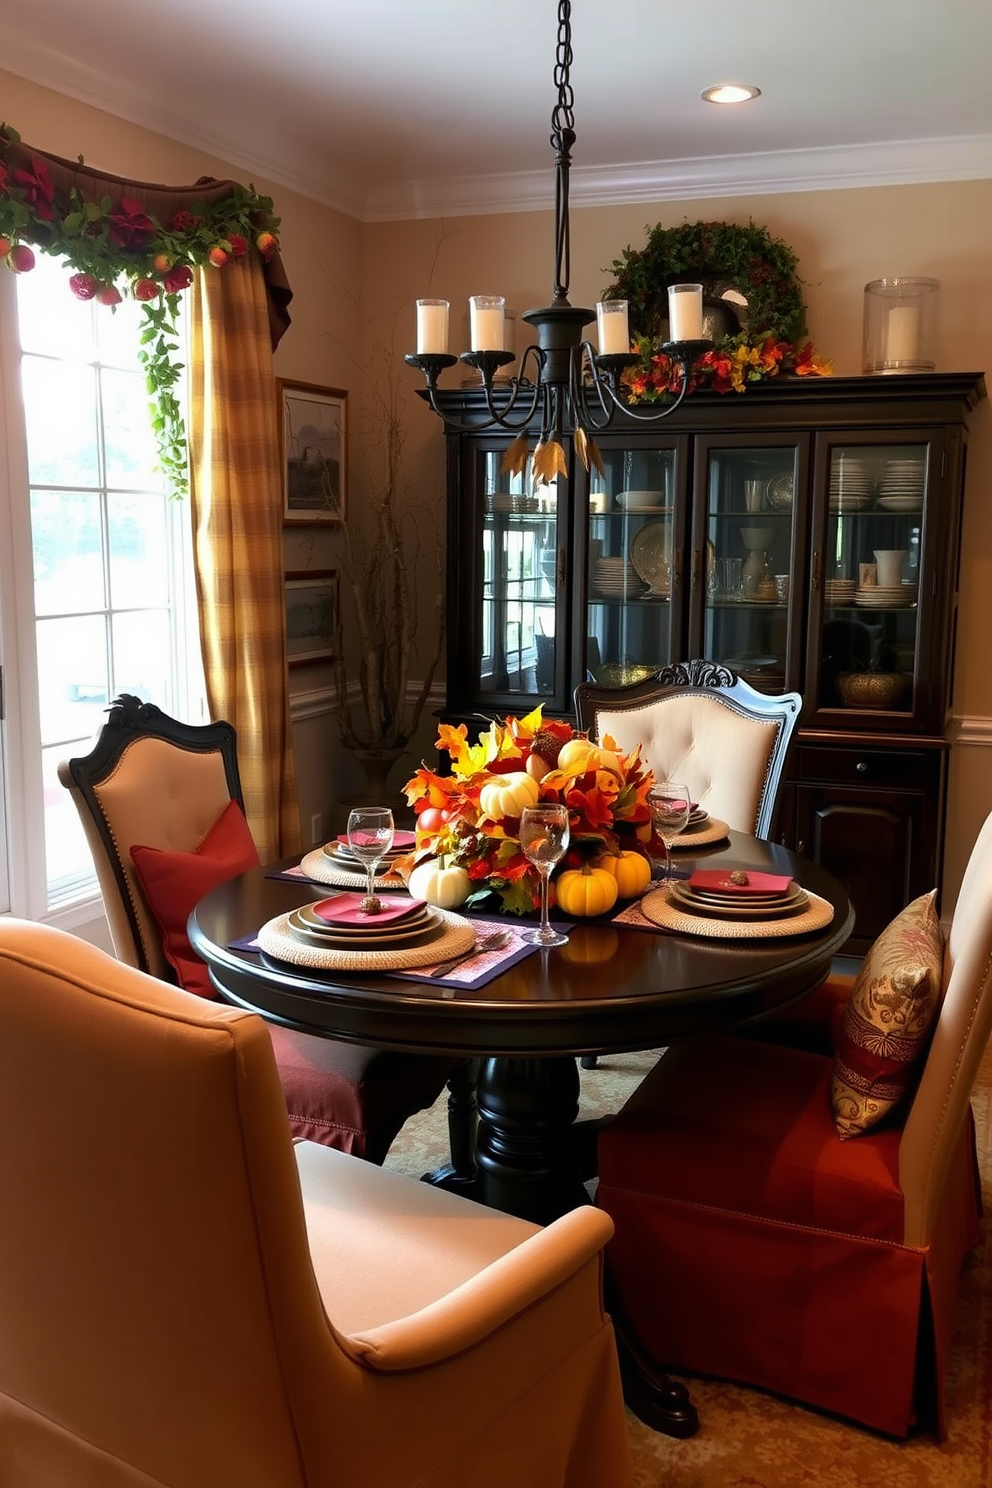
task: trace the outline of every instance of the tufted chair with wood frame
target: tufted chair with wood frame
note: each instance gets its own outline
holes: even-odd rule
[[[194,727],[171,718],[156,707],[126,694],[114,702],[89,754],[62,761],[58,775],[76,805],[93,857],[117,958],[166,981],[177,982],[177,971],[166,955],[161,917],[152,911],[131,853],[136,846],[174,855],[187,853],[190,872],[201,867],[195,855],[232,801],[243,807],[234,728],[224,720]],[[380,1162],[408,1116],[433,1104],[453,1067],[450,1059],[385,1051],[323,1038],[270,1024],[269,1028],[293,1134]],[[187,944],[183,951],[197,963],[198,976],[192,989],[213,997],[212,984]],[[219,873],[216,881],[232,876],[235,870]],[[259,861],[249,840],[252,863]]]
[[[787,752],[803,705],[800,694],[767,695],[757,691],[726,667],[698,660],[666,666],[647,679],[613,690],[587,682],[576,687],[575,704],[579,727],[597,740],[609,734],[625,753],[639,744],[657,779],[674,779],[688,788],[692,800],[734,830],[765,839],[770,838]],[[581,1058],[582,1068],[596,1068],[599,1056],[589,1055]]]
[[[766,839],[771,835],[777,798],[789,745],[802,708],[802,697],[796,693],[772,695],[759,692],[726,667],[697,660],[665,667],[643,681],[612,690],[585,682],[576,687],[575,702],[579,727],[597,739],[610,734],[624,752],[641,743],[644,757],[658,779],[675,779],[689,788],[693,800],[732,829]]]

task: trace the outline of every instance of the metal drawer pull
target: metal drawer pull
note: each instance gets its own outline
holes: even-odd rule
[[[857,773],[864,774],[868,772],[868,763],[862,760],[857,762],[855,768]]]

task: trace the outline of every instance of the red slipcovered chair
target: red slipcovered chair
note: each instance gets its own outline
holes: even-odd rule
[[[58,776],[76,804],[93,857],[116,955],[120,960],[207,998],[216,996],[206,967],[189,945],[185,926],[194,904],[215,885],[260,863],[244,817],[234,728],[224,720],[191,727],[127,693],[114,702],[89,754],[61,762]],[[452,1060],[351,1045],[268,1024],[293,1134],[380,1163],[406,1119],[435,1102],[454,1066]]]
[[[992,1026],[992,817],[988,818],[972,852],[943,954],[940,1009],[916,1088],[902,1108],[864,1134],[840,1140],[831,1098],[835,1061],[831,1055],[739,1037],[670,1049],[599,1140],[599,1201],[616,1226],[607,1258],[617,1303],[647,1373],[628,1362],[631,1404],[650,1423],[656,1405],[650,1367],[719,1376],[762,1387],[903,1437],[915,1421],[945,1435],[944,1387],[960,1266],[980,1237],[980,1198],[970,1093]],[[824,1023],[836,1023],[844,986],[828,983],[816,997]]]

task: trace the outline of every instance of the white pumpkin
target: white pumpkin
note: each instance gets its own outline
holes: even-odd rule
[[[524,770],[501,775],[486,783],[480,791],[480,808],[484,816],[495,822],[508,818],[519,818],[525,806],[537,804],[540,798],[540,790],[538,782]]]
[[[471,892],[472,885],[467,871],[459,866],[445,866],[442,859],[430,859],[415,867],[409,877],[407,888],[413,899],[446,909],[454,909],[463,904]]]

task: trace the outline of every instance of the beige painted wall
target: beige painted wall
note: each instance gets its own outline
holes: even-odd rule
[[[286,269],[294,288],[293,323],[276,355],[277,375],[349,390],[352,514],[360,517],[365,450],[375,444],[376,430],[366,424],[368,369],[381,347],[394,349],[406,437],[405,462],[412,500],[443,511],[443,444],[437,422],[416,395],[417,379],[399,360],[413,346],[414,298],[427,293],[443,294],[452,301],[454,340],[459,338],[462,308],[471,292],[503,292],[515,312],[548,302],[551,293],[552,223],[550,212],[364,226],[260,177],[253,184],[276,199]],[[647,226],[707,218],[758,222],[795,248],[806,288],[810,332],[820,353],[833,359],[838,375],[860,373],[863,287],[870,278],[901,273],[931,275],[941,280],[940,370],[985,370],[992,345],[992,299],[986,293],[988,244],[992,241],[992,182],[983,181],[602,208],[572,208],[572,303],[593,305],[610,279],[609,264],[626,245],[640,246]],[[945,909],[952,903],[962,867],[982,819],[992,807],[992,678],[986,639],[992,614],[992,416],[986,401],[973,414],[964,520],[964,563],[955,687],[956,741],[952,756]],[[247,180],[250,173],[1,72],[0,115],[15,125],[28,143],[122,174],[176,184],[206,174]],[[325,699],[330,677],[320,668],[293,675],[293,691],[307,700],[307,718],[295,732],[304,836],[314,812],[333,819],[340,795],[355,787],[356,777],[338,757]],[[337,548],[331,534],[305,532],[287,537],[287,567],[336,566]],[[409,763],[429,752],[434,731],[430,718],[422,728]],[[517,347],[523,349],[526,327],[517,319]]]
[[[805,290],[810,334],[820,354],[832,359],[837,375],[860,375],[864,283],[878,277],[909,273],[937,277],[941,282],[938,370],[985,371],[992,359],[992,298],[982,291],[988,279],[988,245],[992,238],[992,181],[819,192],[671,204],[572,209],[571,302],[592,307],[612,278],[608,267],[626,245],[641,246],[648,226],[702,219],[757,222],[788,242],[798,254]],[[503,293],[516,315],[516,350],[524,349],[528,330],[518,313],[552,298],[553,241],[550,212],[368,226],[366,230],[365,337],[385,336],[398,316],[406,328],[403,350],[413,347],[415,298],[427,294],[442,295],[452,302],[452,350],[460,335],[463,310],[469,293]],[[987,400],[972,415],[964,519],[963,566],[954,709],[964,728],[952,751],[944,910],[951,908],[971,844],[992,804],[992,670],[988,658],[992,598],[992,417]],[[426,498],[437,485],[441,449],[435,419],[411,398],[408,439]]]

